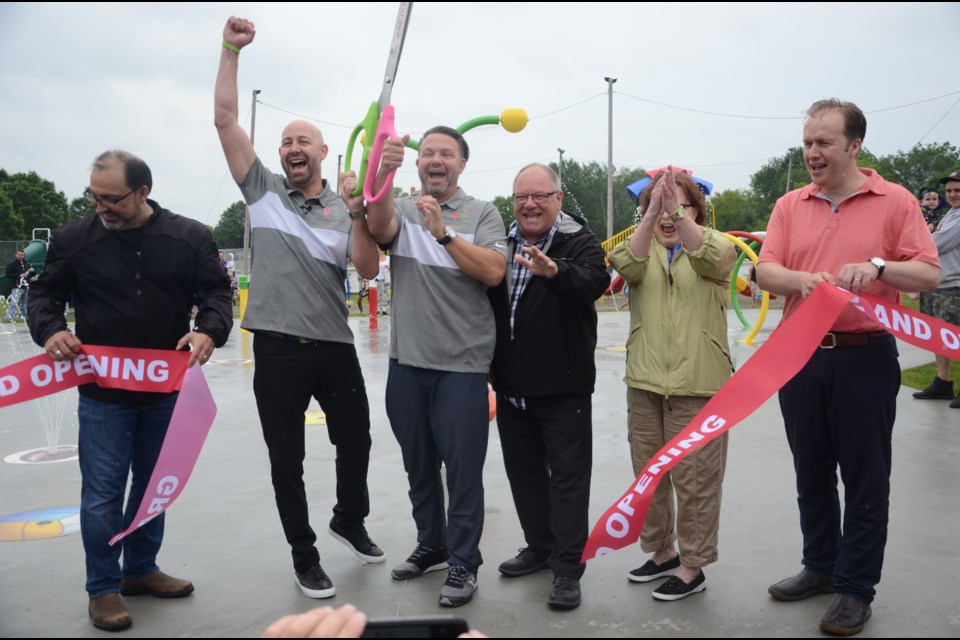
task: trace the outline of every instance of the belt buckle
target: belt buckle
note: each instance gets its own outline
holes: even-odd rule
[[[819,347],[823,349],[832,349],[836,348],[837,344],[837,337],[835,333],[827,332],[821,342]],[[827,341],[828,337],[832,339],[832,344],[823,344]]]
[[[300,336],[296,337],[297,341],[301,344],[308,344],[313,342],[313,340],[307,338],[299,337]]]

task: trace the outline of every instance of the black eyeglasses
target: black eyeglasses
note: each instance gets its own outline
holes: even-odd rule
[[[532,198],[536,204],[542,204],[548,200],[551,197],[557,193],[557,191],[552,192],[531,194],[514,193],[512,197],[517,205],[524,205],[528,199]]]
[[[128,197],[137,191],[137,188],[133,189],[124,195],[119,197],[113,196],[101,196],[94,193],[88,188],[83,192],[83,197],[93,205],[102,204],[103,206],[110,207],[115,206]]]

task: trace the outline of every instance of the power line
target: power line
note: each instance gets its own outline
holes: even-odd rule
[[[918,145],[935,129],[960,102],[960,98],[958,98],[937,121],[918,141],[914,146]]]
[[[346,129],[353,129],[354,125],[346,125],[323,120],[321,119],[291,111],[265,102],[261,100],[257,100],[258,104],[286,113],[302,118],[328,125]]]
[[[536,116],[530,118],[531,121],[559,113],[603,96],[608,92],[602,92],[588,98],[562,108]]]
[[[669,108],[708,115],[733,118],[767,120],[795,120],[802,119],[802,116],[760,116],[733,114],[701,110],[657,101],[621,92],[615,92],[619,95],[640,101]]]
[[[914,106],[926,103],[947,97],[954,95],[960,94],[960,91],[954,91],[942,95],[907,104],[869,111],[865,111],[865,113],[877,113],[905,108]]]
[[[708,111],[666,103],[621,92],[615,92],[619,95],[640,101],[668,108],[696,113],[721,117],[764,120],[801,120],[805,116],[768,116],[736,114]],[[960,94],[960,90],[906,104],[878,109],[864,111],[865,114],[872,114],[912,107],[955,95]]]

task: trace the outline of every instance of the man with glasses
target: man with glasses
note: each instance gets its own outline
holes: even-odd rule
[[[499,571],[506,577],[521,577],[549,567],[554,575],[553,588],[546,601],[552,609],[575,609],[581,601],[580,580],[586,566],[580,561],[589,532],[588,512],[592,465],[592,397],[596,375],[597,314],[594,302],[611,283],[601,245],[584,220],[561,210],[563,199],[559,177],[545,164],[531,164],[520,170],[514,182],[514,221],[508,232],[508,249],[513,258],[506,280],[489,292],[497,324],[497,344],[491,371],[492,384],[497,392],[498,425],[505,466],[526,544],[516,557],[500,564]]]
[[[190,365],[207,362],[215,346],[223,346],[233,326],[229,282],[218,260],[217,247],[209,230],[202,224],[170,212],[148,197],[152,189],[152,172],[141,159],[125,151],[107,151],[96,158],[85,195],[96,207],[95,213],[57,229],[50,242],[44,272],[33,286],[27,321],[33,338],[56,363],[77,358],[81,344],[170,350],[191,347]],[[121,631],[133,622],[121,596],[151,595],[166,598],[186,597],[195,589],[190,581],[171,577],[160,571],[155,561],[163,539],[165,513],[160,515],[111,548],[109,538],[128,527],[141,501],[158,458],[178,394],[145,393],[102,388],[93,383],[79,386],[79,463],[81,474],[81,530],[86,559],[89,614],[95,628]],[[65,304],[72,293],[76,302],[76,334],[69,332],[64,315]],[[123,496],[132,470],[131,491],[124,511]],[[191,330],[189,316],[194,305],[199,309]]]
[[[11,322],[17,317],[26,318],[26,312],[30,279],[34,277],[35,269],[25,261],[25,253],[23,249],[17,249],[15,256],[15,260],[8,264],[5,271],[5,276],[10,280],[12,288],[7,300],[6,321]]]
[[[493,313],[485,290],[500,283],[505,273],[507,251],[503,222],[495,206],[468,196],[457,184],[469,157],[469,148],[462,135],[453,128],[438,126],[427,131],[420,141],[417,165],[422,188],[420,197],[395,200],[389,190],[383,201],[368,204],[368,229],[379,244],[390,247],[393,294],[389,369],[386,396],[387,413],[402,451],[418,535],[416,547],[406,561],[393,568],[392,577],[404,581],[450,565],[438,602],[444,606],[462,606],[472,599],[482,558],[479,548],[484,516],[482,473],[488,442],[487,378],[496,340]],[[402,165],[405,139],[391,138],[385,144],[376,189],[382,188],[388,172]],[[445,510],[440,468],[445,464],[450,506]]]
[[[946,198],[951,208],[943,216],[934,230],[933,239],[937,247],[942,270],[940,282],[935,291],[920,293],[920,311],[954,325],[960,325],[960,169],[939,180],[939,184],[945,185]],[[949,358],[936,354],[935,358],[937,373],[932,383],[921,391],[913,393],[914,399],[938,399],[951,400],[948,407],[960,409],[960,393],[955,398]]]

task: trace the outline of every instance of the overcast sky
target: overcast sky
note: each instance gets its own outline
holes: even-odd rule
[[[867,148],[878,155],[907,150],[919,141],[960,143],[960,4],[765,4],[629,3],[423,3],[415,3],[393,95],[398,130],[415,135],[436,124],[457,125],[474,117],[497,114],[507,107],[524,107],[532,120],[518,135],[493,126],[467,133],[472,155],[460,185],[483,200],[510,193],[515,170],[527,163],[556,161],[563,147],[565,160],[607,162],[607,77],[617,78],[613,95],[614,165],[652,169],[671,163],[689,168],[721,189],[748,187],[750,174],[800,141],[803,110],[816,99],[835,96],[857,102],[868,114]],[[249,129],[252,89],[261,89],[256,115],[256,152],[278,172],[277,148],[282,127],[300,114],[318,122],[331,149],[323,173],[333,180],[350,131],[380,91],[397,3],[72,4],[4,3],[0,5],[0,167],[11,173],[34,170],[74,199],[86,186],[93,157],[107,148],[124,148],[141,156],[154,170],[154,198],[170,209],[214,226],[225,208],[241,197],[227,172],[213,124],[212,97],[224,22],[233,13],[255,21],[257,38],[240,56],[240,122]],[[406,189],[418,185],[411,151],[395,182]]]

